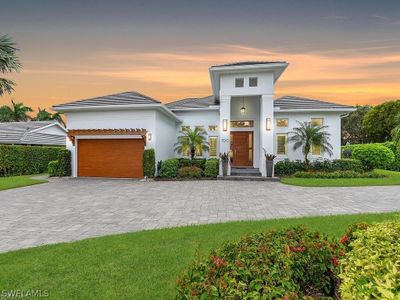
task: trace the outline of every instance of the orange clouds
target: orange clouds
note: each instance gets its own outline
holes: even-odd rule
[[[337,102],[353,104],[360,103],[375,103],[400,97],[400,53],[394,51],[393,46],[358,47],[347,49],[335,49],[327,51],[291,52],[276,49],[268,50],[237,45],[221,45],[186,48],[177,51],[134,53],[97,53],[88,58],[82,58],[82,62],[65,62],[43,67],[38,63],[26,63],[22,73],[12,76],[18,83],[15,96],[17,99],[33,106],[48,106],[52,104],[82,98],[128,90],[137,90],[166,102],[185,97],[207,95],[211,93],[208,69],[211,65],[244,60],[285,60],[291,64],[278,82],[276,91],[277,95],[291,94],[337,101]]]

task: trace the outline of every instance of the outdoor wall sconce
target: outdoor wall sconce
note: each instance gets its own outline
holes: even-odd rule
[[[228,129],[228,120],[227,119],[223,119],[223,131],[227,131]]]
[[[242,99],[243,103],[242,101],[242,106],[240,110],[241,114],[245,114],[246,110],[246,108],[244,104],[244,96]]]
[[[147,133],[147,140],[150,141],[152,140],[152,133],[148,132],[150,133]]]
[[[269,131],[271,130],[271,118],[266,118],[266,130]]]

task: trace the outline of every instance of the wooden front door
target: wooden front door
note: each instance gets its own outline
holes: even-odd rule
[[[97,177],[131,178],[143,178],[142,163],[142,157],[144,149],[144,139],[83,139],[78,141],[78,176]]]
[[[239,131],[237,132],[231,132],[230,136],[231,142],[231,147],[232,155],[231,160],[232,166],[237,167],[244,166],[242,167],[249,166],[253,166],[253,131]]]

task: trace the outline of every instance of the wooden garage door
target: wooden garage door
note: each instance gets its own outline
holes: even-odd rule
[[[142,157],[144,149],[144,139],[83,139],[78,141],[78,176],[97,177],[133,178],[143,178],[142,165]]]

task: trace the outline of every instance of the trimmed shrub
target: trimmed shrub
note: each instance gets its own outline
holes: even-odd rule
[[[274,230],[243,237],[239,242],[226,242],[221,249],[212,251],[210,256],[203,260],[199,259],[183,275],[178,282],[178,299],[303,299],[307,296],[315,297],[334,296],[336,284],[336,275],[338,271],[339,257],[342,249],[341,245],[316,232],[311,232],[302,227]]]
[[[278,176],[288,176],[292,175],[297,172],[306,170],[306,166],[304,162],[298,161],[291,161],[287,159],[286,159],[276,163],[274,167],[275,173]]]
[[[195,166],[190,166],[186,167],[183,167],[179,169],[179,177],[186,178],[200,178],[202,175],[202,170],[199,168]]]
[[[208,159],[205,164],[204,175],[206,177],[217,177],[219,172],[219,159],[213,158],[209,159]]]
[[[350,159],[338,159],[334,160],[319,160],[312,162],[310,166],[310,170],[315,171],[329,172],[342,171],[349,171],[362,172],[365,170],[363,165],[360,160]]]
[[[154,177],[155,173],[156,164],[155,159],[155,150],[153,149],[145,149],[143,153],[143,162],[142,160],[143,166],[143,176],[146,176],[150,178]]]
[[[362,144],[355,146],[352,152],[352,158],[356,159],[361,161],[366,169],[371,170],[375,168],[384,169],[390,169],[395,161],[395,156],[393,152],[388,148],[382,145],[370,144]]]
[[[377,173],[372,171],[373,172],[366,172],[362,173],[354,171],[348,170],[346,171],[322,172],[296,172],[293,176],[293,177],[302,178],[316,178],[325,179],[346,178],[382,178],[387,177],[386,175]]]
[[[400,279],[399,275],[400,251],[400,220],[396,220],[379,223],[362,228],[353,232],[355,239],[349,243],[350,250],[341,262],[341,273],[339,276],[341,280],[340,291],[343,299],[398,299],[400,292]],[[341,240],[344,240],[346,236]]]
[[[59,166],[59,161],[57,160],[53,161],[50,161],[48,165],[48,173],[50,177],[54,177],[58,176]]]
[[[184,167],[191,166],[191,160],[186,158],[180,158],[178,159],[179,161],[179,168]]]
[[[167,178],[174,178],[178,176],[179,164],[179,160],[177,159],[168,159],[164,161],[163,160],[161,167],[160,177]]]
[[[204,171],[206,162],[208,160],[204,159],[196,158],[198,159],[193,159],[192,161],[192,165],[197,167]]]
[[[47,172],[49,161],[59,160],[59,153],[66,150],[62,147],[33,146],[17,145],[0,145],[0,176],[21,175],[38,174]]]
[[[48,172],[50,177],[54,177],[56,176],[60,177],[69,176],[71,175],[71,154],[69,150],[65,149],[63,149],[63,150],[59,152],[58,159],[58,160],[53,161],[49,162],[48,167]]]

